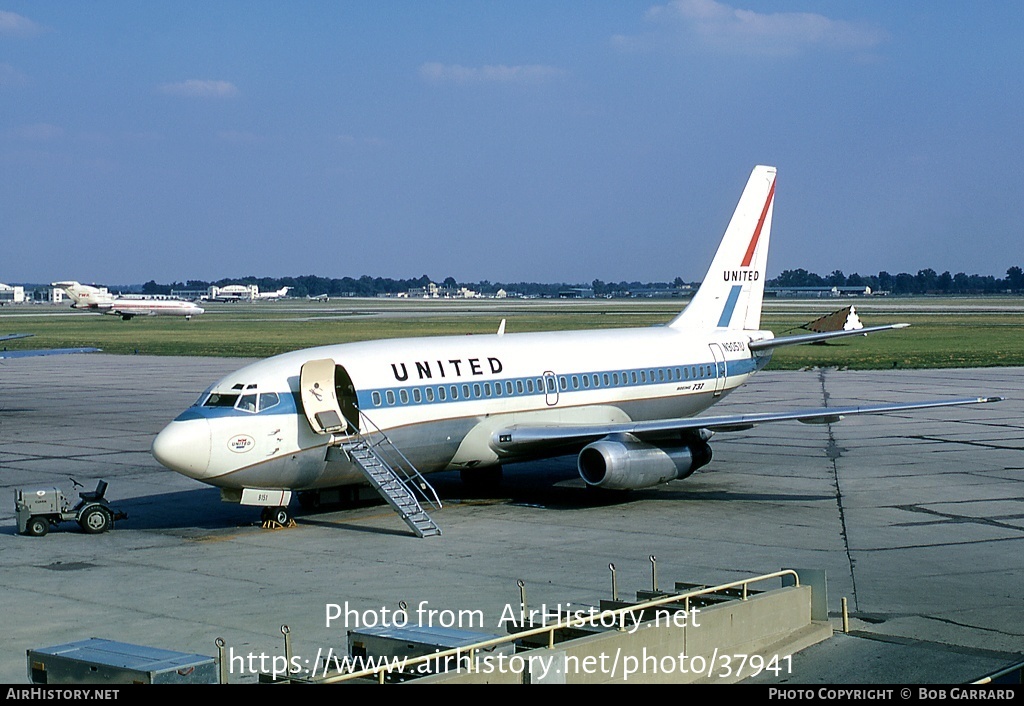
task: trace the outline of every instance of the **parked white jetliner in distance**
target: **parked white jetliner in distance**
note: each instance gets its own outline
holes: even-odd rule
[[[74,302],[72,308],[92,310],[107,314],[120,316],[125,321],[137,316],[159,315],[164,316],[182,316],[189,320],[193,317],[204,313],[204,309],[191,302],[179,299],[139,295],[114,295],[101,288],[81,284],[76,281],[53,282],[51,286],[63,289]]]
[[[286,523],[292,490],[313,503],[324,490],[369,483],[409,522],[423,510],[407,498],[426,488],[425,500],[436,500],[421,473],[458,469],[467,480],[508,463],[576,453],[580,476],[590,487],[635,490],[687,477],[712,459],[708,441],[715,432],[747,429],[759,423],[790,420],[828,424],[846,416],[998,401],[996,396],[696,417],[768,364],[773,348],[907,326],[900,324],[774,338],[760,323],[776,182],[776,168],[760,165],[753,170],[704,281],[686,308],[666,326],[555,332],[462,335],[358,342],[294,351],[248,365],[215,383],[154,438],[154,458],[170,469],[219,488],[224,500],[264,506],[264,518]],[[417,535],[438,534],[440,529],[415,526]]]
[[[272,292],[260,292],[256,294],[254,298],[257,300],[276,300],[286,296],[288,291],[292,289],[289,285]]]

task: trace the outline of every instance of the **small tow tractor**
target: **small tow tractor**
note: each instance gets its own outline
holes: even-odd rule
[[[31,536],[45,536],[52,525],[71,520],[75,520],[86,534],[99,534],[111,529],[115,520],[127,519],[126,513],[116,511],[111,508],[104,496],[108,485],[106,481],[100,479],[95,490],[79,492],[79,501],[71,508],[69,500],[61,490],[54,487],[35,489],[16,489],[15,506],[19,534]],[[77,487],[83,486],[72,478],[73,484]]]

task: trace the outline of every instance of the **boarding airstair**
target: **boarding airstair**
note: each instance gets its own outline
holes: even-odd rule
[[[370,431],[364,434],[356,432],[340,439],[338,444],[345,453],[361,470],[371,485],[401,517],[418,537],[441,535],[441,529],[427,513],[417,496],[435,509],[441,509],[441,503],[434,489],[399,450],[364,414],[360,414]]]
[[[300,375],[300,388],[303,411],[314,433],[331,437],[331,446],[339,447],[362,472],[371,485],[392,507],[419,537],[441,535],[441,530],[424,509],[420,499],[437,509],[442,506],[436,492],[402,452],[394,445],[383,431],[359,408],[356,390],[346,370],[331,359],[315,359],[302,364]]]

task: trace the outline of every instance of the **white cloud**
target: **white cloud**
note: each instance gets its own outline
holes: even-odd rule
[[[436,62],[422,64],[419,69],[420,76],[427,81],[437,83],[507,83],[534,84],[561,79],[567,76],[568,72],[560,68],[541,65],[520,65],[516,66],[498,65],[486,65],[478,67],[468,67],[455,64],[444,64]]]
[[[706,46],[734,53],[766,55],[792,55],[814,48],[848,51],[860,51],[873,49],[889,39],[886,31],[868,23],[831,19],[821,14],[800,12],[761,13],[744,9],[738,9],[715,0],[674,0],[668,4],[654,7],[647,12],[646,18],[671,35],[615,36],[612,41],[623,49],[645,49],[660,45],[666,40],[678,42],[695,40]]]
[[[40,25],[25,17],[12,12],[4,11],[0,11],[0,35],[17,36],[31,36],[39,33],[43,30]]]
[[[239,95],[239,89],[231,83],[226,81],[202,80],[193,79],[180,82],[162,84],[159,88],[160,92],[169,95],[188,97],[213,98],[225,98]]]

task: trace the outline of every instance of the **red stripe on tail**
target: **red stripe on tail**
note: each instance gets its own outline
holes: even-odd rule
[[[774,195],[775,185],[775,180],[773,180],[764,206],[756,227],[741,264],[742,267],[749,267],[759,239],[766,217]]]

